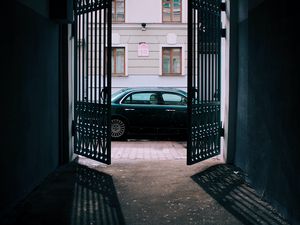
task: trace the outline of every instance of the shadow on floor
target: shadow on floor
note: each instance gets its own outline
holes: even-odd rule
[[[109,175],[78,164],[74,162],[60,169],[50,176],[34,191],[7,216],[3,224],[7,224],[50,225],[56,224],[63,225],[90,225],[101,224],[114,225],[125,224],[123,215],[121,209],[112,177]]]
[[[260,197],[255,192],[245,181],[245,177],[242,171],[233,166],[227,165],[218,165],[210,168],[203,172],[193,175],[191,178],[211,196],[229,212],[244,224],[288,224],[276,212],[270,205],[262,201]]]

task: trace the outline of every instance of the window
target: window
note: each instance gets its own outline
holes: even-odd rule
[[[143,93],[135,93],[128,96],[122,103],[125,104],[159,104],[159,98],[157,93],[149,92],[145,92]]]
[[[112,22],[116,23],[121,22],[125,22],[125,0],[113,0],[112,3]]]
[[[162,18],[163,22],[181,22],[181,0],[162,0]]]
[[[121,76],[125,75],[125,48],[123,47],[113,47],[112,50],[112,75],[115,76]]]
[[[163,95],[162,93],[163,102],[164,100],[164,105],[186,105],[187,101],[186,97],[176,94],[170,93],[164,93]]]
[[[180,48],[175,48],[165,47],[163,48],[162,49],[162,74],[165,75],[180,75],[182,70],[181,67],[182,63],[181,62],[181,55],[182,49]]]

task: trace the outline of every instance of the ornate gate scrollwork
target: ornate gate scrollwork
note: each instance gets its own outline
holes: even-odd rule
[[[188,74],[188,99],[189,131],[187,158],[187,164],[190,165],[220,154],[220,130],[221,126],[220,115],[220,97],[221,75],[220,77],[221,62],[220,58],[221,54],[221,0],[192,0],[188,2]]]
[[[74,100],[75,104],[74,109],[74,152],[78,154],[107,164],[111,164],[111,131],[110,122],[111,100],[111,29],[112,13],[110,0],[74,0],[75,27],[74,56]]]

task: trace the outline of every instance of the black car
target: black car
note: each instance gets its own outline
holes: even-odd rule
[[[119,139],[131,134],[152,134],[157,135],[180,134],[185,134],[187,126],[187,94],[185,91],[173,88],[126,88],[118,91],[112,95],[111,134],[113,139]]]

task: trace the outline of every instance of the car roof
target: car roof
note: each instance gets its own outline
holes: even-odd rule
[[[175,92],[179,92],[183,94],[185,94],[187,93],[183,90],[177,88],[169,87],[136,87],[134,88],[124,88],[119,91],[122,92],[128,92],[145,91],[166,91]]]

